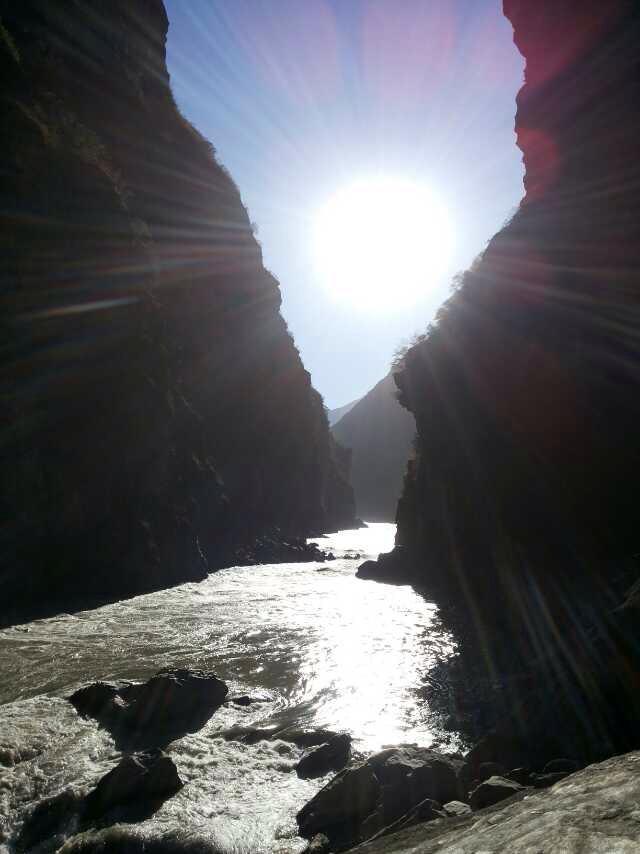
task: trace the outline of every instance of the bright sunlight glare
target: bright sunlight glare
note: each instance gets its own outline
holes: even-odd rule
[[[385,311],[406,308],[437,285],[449,262],[453,246],[453,230],[447,212],[430,188],[411,180],[395,177],[376,177],[360,180],[337,191],[319,211],[314,226],[313,247],[316,270],[323,284],[334,298],[365,310]]]

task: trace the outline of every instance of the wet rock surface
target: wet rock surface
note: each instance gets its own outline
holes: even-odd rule
[[[95,683],[75,691],[68,699],[80,714],[94,718],[113,735],[118,745],[125,748],[160,747],[185,734],[200,729],[225,700],[228,692],[227,686],[212,673],[195,670],[168,670],[160,672],[145,683],[134,684]]]

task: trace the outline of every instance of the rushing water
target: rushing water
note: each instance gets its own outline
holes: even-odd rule
[[[224,852],[301,852],[305,842],[296,836],[295,812],[327,781],[298,779],[293,768],[302,753],[297,747],[279,740],[247,745],[222,739],[219,732],[232,725],[323,727],[351,732],[355,748],[366,753],[389,743],[452,743],[424,701],[424,686],[430,667],[453,653],[452,640],[439,625],[435,608],[406,587],[387,586],[354,578],[360,560],[392,548],[394,525],[374,524],[365,529],[341,532],[318,541],[338,558],[328,563],[286,564],[226,569],[197,584],[189,584],[79,613],[42,620],[0,631],[0,809],[0,852],[11,851],[11,839],[33,804],[68,787],[84,793],[119,760],[111,738],[92,721],[79,718],[65,697],[82,684],[100,679],[144,679],[165,666],[212,669],[230,685],[230,695],[247,694],[259,700],[244,708],[229,704],[218,710],[202,730],[175,741],[168,749],[186,786],[140,828],[150,836],[173,833],[209,839]],[[359,552],[363,558],[349,557],[349,549]]]

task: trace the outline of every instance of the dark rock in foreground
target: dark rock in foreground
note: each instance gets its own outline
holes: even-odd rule
[[[78,690],[69,699],[79,713],[95,718],[100,724],[111,732],[118,744],[130,747],[160,747],[185,734],[199,730],[226,699],[228,687],[212,673],[194,670],[169,670],[160,672],[144,684],[128,684],[120,686],[108,683],[96,683]]]
[[[458,758],[441,755],[425,748],[399,747],[385,750],[372,756],[364,763],[349,767],[341,772],[301,809],[297,817],[301,835],[310,839],[319,834],[326,835],[335,849],[343,849],[391,827],[443,816],[439,809],[441,803],[457,799],[463,792],[459,777],[463,762]]]
[[[473,810],[478,810],[488,806],[491,806],[516,794],[522,791],[523,787],[518,783],[503,777],[495,775],[490,777],[478,785],[470,794],[470,805]]]
[[[573,774],[549,790],[539,791],[523,790],[507,804],[499,804],[468,817],[421,824],[394,834],[366,842],[357,848],[358,854],[424,854],[476,854],[481,851],[509,854],[550,854],[586,852],[633,854],[640,850],[640,823],[638,819],[638,804],[640,800],[640,751],[616,757]]]

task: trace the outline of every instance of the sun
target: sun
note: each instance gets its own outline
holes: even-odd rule
[[[438,284],[448,265],[453,247],[453,231],[447,211],[428,186],[400,177],[380,176],[359,180],[338,190],[319,211],[314,223],[313,240],[314,263],[319,278],[333,297],[365,310],[385,311],[407,307],[415,302]]]

